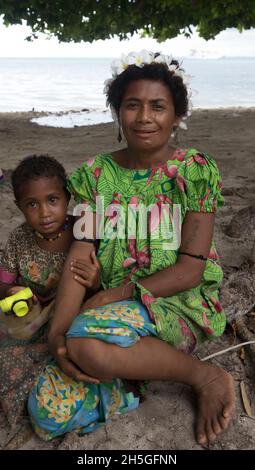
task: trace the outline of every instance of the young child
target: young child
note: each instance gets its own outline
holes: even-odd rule
[[[4,328],[1,334],[0,365],[1,376],[0,383],[0,399],[12,425],[19,413],[17,407],[22,408],[33,379],[41,369],[48,355],[46,343],[45,326],[53,313],[54,299],[62,268],[68,251],[73,239],[73,229],[74,217],[66,214],[70,197],[66,187],[67,178],[63,167],[56,159],[46,156],[37,156],[33,155],[22,160],[12,174],[12,184],[16,204],[25,217],[25,222],[16,228],[10,235],[5,248],[0,265],[0,299],[12,295],[26,287],[30,287],[34,295],[28,314],[20,318],[12,314],[1,314],[1,321]],[[77,281],[93,290],[99,289],[99,266],[94,251],[88,264],[79,263],[79,269],[74,266],[72,270]]]

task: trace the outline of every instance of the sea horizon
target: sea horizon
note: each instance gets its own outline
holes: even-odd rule
[[[0,112],[26,112],[30,111],[52,113],[64,113],[72,111],[76,114],[86,110],[81,117],[81,124],[73,121],[67,126],[95,124],[101,122],[108,122],[112,120],[110,114],[106,107],[106,100],[103,93],[104,81],[110,77],[110,65],[113,58],[63,57],[50,58],[44,57],[17,57],[0,57]],[[240,107],[247,108],[255,106],[255,57],[231,57],[227,56],[218,58],[198,57],[179,57],[186,72],[191,77],[190,84],[193,91],[192,98],[193,108],[207,109]]]

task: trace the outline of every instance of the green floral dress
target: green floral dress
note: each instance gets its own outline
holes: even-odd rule
[[[216,162],[209,156],[192,148],[187,150],[177,149],[170,160],[156,168],[141,170],[126,169],[118,165],[110,154],[100,154],[84,163],[70,178],[69,188],[78,203],[85,202],[95,211],[99,195],[104,199],[104,237],[100,241],[98,255],[101,267],[101,279],[104,289],[115,287],[128,280],[136,281],[137,287],[135,297],[146,306],[156,326],[159,337],[185,352],[191,352],[197,343],[207,339],[211,339],[222,334],[226,325],[225,315],[219,302],[218,291],[223,276],[214,242],[211,248],[205,268],[201,284],[196,287],[167,298],[155,297],[139,284],[139,280],[176,263],[178,254],[178,243],[174,239],[169,245],[169,239],[163,239],[160,230],[155,238],[159,220],[163,213],[162,204],[169,208],[172,214],[177,204],[180,209],[180,224],[182,224],[187,211],[202,212],[214,212],[225,203],[221,194],[221,181]],[[140,230],[143,215],[136,210],[140,203],[147,207],[154,207],[151,212],[151,222],[145,236]],[[118,236],[112,236],[116,226],[116,211],[122,214]],[[157,216],[153,218],[153,210],[158,207]],[[169,230],[173,232],[173,225],[170,220]],[[136,223],[130,224],[131,219],[136,217]],[[114,203],[114,211],[108,207]]]

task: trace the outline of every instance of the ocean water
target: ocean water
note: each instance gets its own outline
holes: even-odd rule
[[[21,111],[31,111],[63,112],[76,111],[62,116],[52,116],[45,119],[52,125],[70,126],[77,125],[92,124],[111,120],[110,112],[106,111],[105,98],[103,94],[103,86],[105,79],[109,78],[109,69],[112,59],[106,58],[99,59],[83,58],[0,58],[0,112]],[[255,106],[255,58],[195,59],[183,59],[183,66],[188,74],[191,75],[191,86],[194,91],[192,100],[194,108],[237,107],[248,107]]]

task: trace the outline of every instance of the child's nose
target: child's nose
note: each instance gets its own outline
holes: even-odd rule
[[[49,210],[49,206],[46,204],[41,204],[40,207],[40,211],[39,213],[41,218],[45,218],[49,216],[50,211]]]

